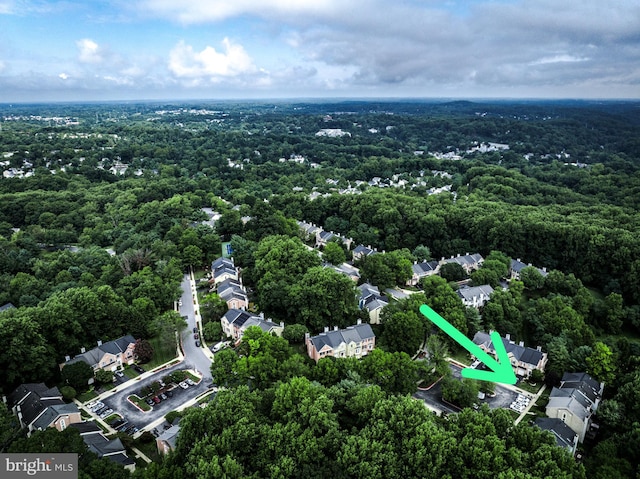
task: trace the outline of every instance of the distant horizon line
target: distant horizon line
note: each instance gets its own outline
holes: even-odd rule
[[[318,103],[343,102],[363,102],[363,103],[380,101],[389,103],[396,102],[419,102],[430,103],[467,102],[471,103],[480,102],[584,102],[629,103],[640,102],[640,98],[615,98],[567,97],[563,98],[553,97],[417,97],[410,96],[402,97],[389,96],[353,97],[348,96],[326,97],[311,97],[301,96],[299,97],[277,97],[249,98],[245,97],[212,99],[213,98],[190,98],[184,99],[174,98],[152,99],[123,99],[101,100],[70,100],[0,101],[0,106],[27,105],[78,104],[127,104],[180,103],[184,104],[191,103],[281,103],[293,102]]]

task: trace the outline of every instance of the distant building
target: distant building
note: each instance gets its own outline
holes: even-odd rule
[[[177,438],[180,430],[179,419],[181,418],[178,418],[169,429],[166,430],[156,438],[156,444],[159,454],[164,455],[168,454],[175,450]]]
[[[324,332],[312,337],[307,332],[305,336],[305,342],[309,357],[317,362],[324,357],[353,357],[360,358],[370,352],[375,346],[375,336],[369,324],[362,324],[359,319],[357,325],[347,327],[346,329],[340,330],[336,327],[331,332],[327,326]]]
[[[435,261],[425,261],[421,262],[415,262],[412,266],[412,274],[411,278],[407,281],[407,285],[414,286],[418,285],[420,279],[433,275],[435,275],[439,272],[440,266],[439,262]]]
[[[534,349],[524,346],[524,341],[517,344],[510,339],[510,335],[508,333],[505,338],[501,338],[511,364],[514,370],[515,374],[521,377],[528,377],[535,368],[543,373],[548,360],[547,353],[541,351],[541,348]],[[493,357],[497,359],[493,343],[490,334],[483,332],[477,332],[473,338],[473,342]]]
[[[221,257],[212,262],[211,269],[211,277],[209,281],[211,283],[219,283],[227,279],[231,279],[238,280],[238,272],[235,266],[232,258],[227,258]]]
[[[458,255],[455,257],[451,256],[449,259],[441,258],[440,265],[451,263],[456,263],[460,265],[465,271],[468,274],[480,268],[485,259],[479,254],[471,254],[466,253],[464,256]]]
[[[127,456],[125,447],[119,438],[111,439],[107,439],[104,435],[101,428],[93,421],[73,423],[71,426],[79,431],[80,435],[90,451],[94,453],[100,458],[106,458],[121,465],[132,472],[135,468],[135,461]]]
[[[527,264],[523,263],[519,258],[517,259],[511,259],[510,266],[510,279],[520,280],[520,273],[524,268],[528,267],[532,267],[531,263]],[[544,277],[548,276],[548,273],[545,267],[541,268],[536,268],[540,274]]]
[[[352,257],[353,261],[357,261],[366,257],[377,253],[376,249],[369,246],[359,245],[354,248],[352,253]]]

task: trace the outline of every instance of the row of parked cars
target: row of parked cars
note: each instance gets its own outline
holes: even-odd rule
[[[521,413],[528,405],[530,401],[530,399],[525,396],[519,393],[515,401],[511,403],[510,408],[515,411]]]
[[[144,401],[151,406],[152,406],[168,399],[173,396],[173,392],[171,391],[166,391],[165,393],[161,393],[151,398],[148,398]]]
[[[129,423],[129,421],[122,417],[116,418],[110,422],[111,427],[112,427],[117,431],[126,433],[132,435],[139,431],[138,427]]]

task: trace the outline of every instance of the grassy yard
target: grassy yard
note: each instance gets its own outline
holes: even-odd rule
[[[540,397],[534,406],[531,407],[530,412],[534,413],[537,417],[546,417],[546,406],[549,400],[550,393],[550,389],[548,387]]]
[[[538,383],[532,386],[529,382],[525,381],[521,381],[516,385],[517,387],[522,389],[533,394],[536,394],[539,390],[541,388],[542,384]]]
[[[450,357],[461,363],[468,365],[470,365],[471,361],[470,356],[468,352],[464,350],[459,350],[457,351],[452,351],[452,353]]]
[[[134,371],[131,367],[127,365],[123,370],[124,375],[130,379],[134,379],[140,375]]]
[[[154,351],[153,358],[148,363],[141,365],[148,371],[160,365],[170,361],[176,357],[176,344],[168,345],[159,338],[152,338],[149,339]]]
[[[96,391],[92,389],[90,390],[82,393],[78,395],[76,399],[78,399],[80,402],[85,403],[97,397],[99,395],[95,392]]]
[[[138,448],[142,452],[150,459],[155,462],[160,462],[162,459],[157,450],[156,442],[154,441],[146,443],[142,442],[139,438],[134,441],[134,447]]]

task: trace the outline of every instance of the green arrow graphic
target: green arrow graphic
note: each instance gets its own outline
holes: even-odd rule
[[[494,346],[499,361],[497,361],[475,344],[446,320],[427,305],[424,304],[420,306],[420,312],[442,330],[479,360],[487,366],[492,371],[480,370],[469,368],[463,369],[461,373],[463,377],[473,379],[495,382],[510,384],[515,384],[517,379],[500,336],[498,332],[492,332],[490,336]]]

